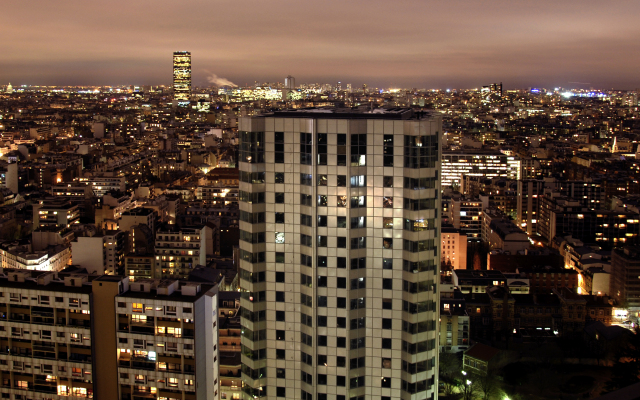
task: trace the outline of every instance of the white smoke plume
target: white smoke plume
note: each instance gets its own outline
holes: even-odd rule
[[[215,74],[211,72],[209,77],[207,77],[207,81],[212,84],[219,87],[224,86],[237,87],[239,86],[225,78],[219,77]]]

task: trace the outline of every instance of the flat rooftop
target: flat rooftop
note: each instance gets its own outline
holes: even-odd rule
[[[409,108],[379,108],[371,110],[344,108],[307,108],[301,109],[276,111],[261,115],[267,117],[298,118],[344,119],[371,119],[398,120],[421,119],[432,115],[427,112],[416,112]]]

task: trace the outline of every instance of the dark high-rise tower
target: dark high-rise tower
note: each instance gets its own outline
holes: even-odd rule
[[[173,52],[173,81],[174,99],[180,101],[187,101],[190,99],[191,91],[191,53],[186,51]]]

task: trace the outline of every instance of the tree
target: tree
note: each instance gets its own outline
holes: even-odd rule
[[[471,380],[475,380],[477,383],[477,388],[482,395],[481,399],[488,400],[500,391],[500,384],[495,374],[489,371],[486,375],[475,375],[471,377]]]
[[[628,386],[632,384],[637,383],[640,378],[640,328],[636,327],[633,333],[628,336],[626,344],[621,349],[612,368],[611,378],[606,384],[605,388],[608,393]]]
[[[444,393],[448,396],[454,394],[461,378],[462,362],[455,353],[441,353],[439,359],[439,379],[444,387]]]
[[[475,398],[477,394],[479,386],[478,382],[474,376],[463,376],[458,385],[458,389],[462,396],[462,400],[471,400]]]

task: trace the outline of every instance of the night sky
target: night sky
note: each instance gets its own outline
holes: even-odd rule
[[[192,51],[194,85],[207,85],[207,78],[214,74],[241,85],[267,81],[282,81],[289,73],[298,82],[320,82],[387,87],[448,88],[471,88],[502,81],[506,88],[546,87],[640,89],[640,1],[565,0],[545,1],[418,0],[266,1],[161,0],[55,1],[2,0],[0,4],[0,84],[69,85],[171,84],[171,52],[178,50]]]

